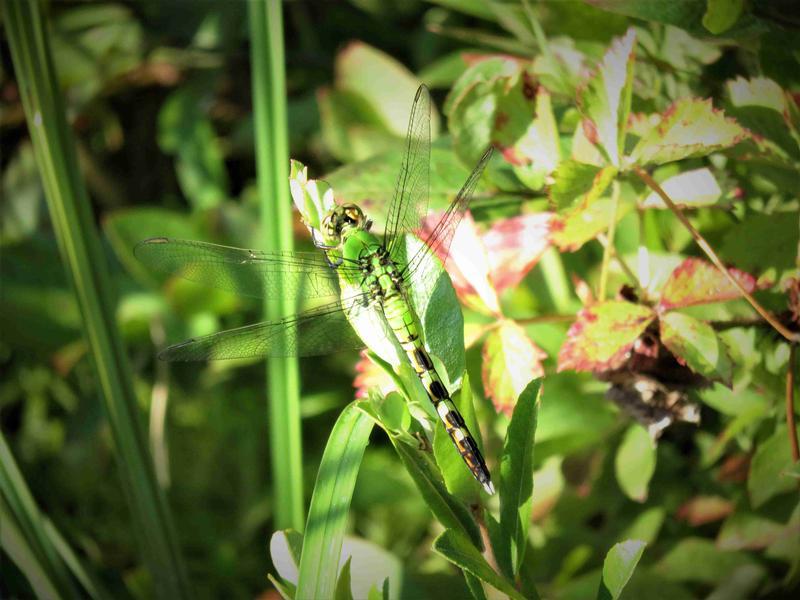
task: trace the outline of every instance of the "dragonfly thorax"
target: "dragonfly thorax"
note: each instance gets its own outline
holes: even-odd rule
[[[336,206],[326,215],[321,224],[322,232],[325,238],[326,243],[337,245],[341,243],[350,231],[364,229],[368,230],[371,224],[357,205],[349,203]]]

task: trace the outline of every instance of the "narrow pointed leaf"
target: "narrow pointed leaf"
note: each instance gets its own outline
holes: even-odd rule
[[[356,408],[355,403],[351,403],[341,413],[330,435],[323,455],[311,501],[304,537],[303,549],[299,567],[297,598],[333,598],[336,583],[342,542],[347,521],[347,516],[359,468],[373,425],[372,420]]]
[[[534,477],[533,460],[534,442],[537,420],[539,395],[541,387],[541,380],[535,380],[530,382],[521,394],[514,408],[513,414],[507,430],[501,457],[500,472],[500,525],[504,543],[510,544],[510,553],[512,564],[512,575],[516,576],[519,572],[527,545],[528,529],[530,525]]]
[[[435,539],[433,546],[434,550],[452,563],[507,595],[514,600],[522,600],[523,596],[517,591],[511,583],[493,570],[479,551],[464,534],[455,530],[448,529]]]
[[[351,558],[348,558],[344,564],[339,575],[334,595],[334,600],[353,600],[353,595],[351,589],[351,576],[350,572],[351,566]]]
[[[628,428],[618,449],[615,458],[615,471],[617,480],[624,493],[630,498],[638,502],[643,502],[647,499],[649,482],[655,470],[656,462],[655,444],[648,433],[641,425],[633,424]]]
[[[598,600],[617,600],[633,574],[646,546],[645,542],[637,540],[628,540],[617,544],[608,552],[604,561],[600,586],[597,596]]]

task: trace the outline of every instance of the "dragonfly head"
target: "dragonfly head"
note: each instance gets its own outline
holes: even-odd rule
[[[346,233],[351,230],[368,229],[371,223],[364,215],[360,208],[356,204],[347,203],[349,204],[338,205],[330,211],[321,224],[322,233],[327,241],[341,242]]]

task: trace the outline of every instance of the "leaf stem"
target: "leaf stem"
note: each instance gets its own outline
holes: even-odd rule
[[[606,298],[609,267],[611,256],[615,254],[614,245],[614,237],[615,233],[619,199],[619,183],[615,180],[612,184],[612,200],[611,211],[608,228],[607,242],[604,246],[604,250],[602,262],[598,296],[599,301],[603,302]]]
[[[800,342],[800,335],[793,333],[783,325],[752,296],[743,286],[728,270],[710,245],[656,181],[641,167],[636,166],[632,169],[650,188],[658,194],[673,213],[689,232],[695,241],[721,273],[733,284],[756,311],[781,335],[791,342]]]
[[[611,247],[611,252],[612,256],[628,278],[633,286],[638,291],[642,291],[643,289],[635,273],[630,267],[620,256],[613,245],[610,245],[609,239],[602,233],[597,236],[598,242],[605,247]]]
[[[795,421],[794,397],[795,379],[794,370],[795,372],[796,344],[790,342],[790,351],[787,368],[786,381],[786,416],[789,433],[789,439],[791,447],[792,457],[794,462],[800,461],[800,446],[798,443],[797,431]]]
[[[560,63],[556,62],[543,29],[530,4],[529,0],[523,0],[522,6],[530,25],[540,51],[547,59],[560,68]]]

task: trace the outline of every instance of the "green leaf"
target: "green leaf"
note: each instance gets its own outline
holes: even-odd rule
[[[268,580],[273,584],[283,600],[295,600],[296,594],[296,586],[290,583],[279,580],[271,574],[267,574]]]
[[[636,40],[635,30],[631,27],[623,38],[614,38],[597,71],[592,75],[587,83],[578,93],[578,106],[585,118],[584,128],[590,141],[597,146],[611,165],[619,168],[624,144],[624,131],[630,110],[632,94],[634,47]]]
[[[321,223],[324,218],[335,206],[333,188],[325,181],[308,178],[308,168],[300,162],[295,160],[290,160],[290,170],[289,181],[292,199],[302,218],[307,226],[321,231]]]
[[[394,58],[378,49],[361,42],[351,42],[337,56],[335,64],[336,82],[337,89],[351,92],[363,98],[378,117],[388,132],[400,138],[405,138],[412,101],[421,82],[407,68]],[[435,138],[439,127],[439,118],[434,108],[431,115],[431,133]]]
[[[665,346],[677,357],[683,361],[694,371],[711,380],[718,381],[730,387],[732,384],[733,366],[724,343],[711,326],[706,323],[688,315],[677,312],[670,312],[660,318],[661,339]]]
[[[754,513],[739,510],[725,520],[716,538],[717,547],[723,550],[749,550],[766,548],[782,537],[786,535],[786,530],[781,523]]]
[[[720,187],[710,170],[706,168],[701,168],[680,173],[671,177],[660,183],[661,187],[678,207],[698,208],[715,204],[722,194]],[[640,203],[641,208],[652,208],[663,209],[667,208],[660,196],[654,192],[650,192]]]
[[[480,486],[465,465],[458,451],[443,426],[436,422],[434,433],[433,449],[436,462],[441,471],[448,491],[467,505],[471,505],[478,502],[480,491]],[[452,396],[453,402],[461,414],[468,428],[476,439],[479,449],[483,449],[479,437],[479,431],[472,399],[472,393],[466,372],[460,390]]]
[[[353,595],[351,589],[351,578],[350,574],[351,564],[351,558],[347,558],[340,572],[336,585],[334,596],[333,595],[334,600],[353,600]]]
[[[643,502],[647,499],[649,482],[655,470],[656,464],[656,449],[655,444],[645,428],[638,424],[633,424],[627,430],[616,452],[614,465],[616,478],[623,492],[634,501]]]
[[[717,151],[733,146],[750,136],[735,120],[725,117],[723,111],[714,109],[710,100],[691,99],[680,99],[662,113],[660,123],[642,137],[631,153],[628,163],[642,166],[648,164],[661,164],[687,158],[705,156]]]
[[[526,388],[531,380],[543,376],[544,370],[541,362],[547,355],[529,338],[524,329],[511,320],[504,319],[489,332],[482,350],[482,379],[486,396],[491,399],[497,411],[501,411],[508,415],[512,414],[517,400]]]
[[[523,600],[523,596],[517,591],[511,583],[496,573],[486,561],[480,552],[463,533],[451,529],[447,529],[435,539],[433,546],[435,551],[460,568],[492,586],[515,600]]]
[[[343,537],[347,522],[347,516],[359,468],[373,425],[372,421],[356,407],[356,403],[351,403],[342,412],[332,430],[322,458],[310,505],[299,569],[297,598],[328,598],[333,597],[336,582]]]
[[[614,209],[614,200],[610,195],[592,201],[587,205],[581,204],[563,214],[556,214],[551,221],[551,240],[562,251],[571,252],[579,249],[586,242],[596,237],[599,233],[607,231],[609,226]],[[619,200],[616,213],[618,223],[633,207],[633,203],[624,197]],[[608,176],[608,172],[603,174],[604,178]]]
[[[600,197],[617,174],[617,169],[611,166],[601,167],[582,163],[572,159],[568,159],[560,164],[554,176],[555,182],[549,189],[549,196],[559,210],[568,208],[588,206]]]
[[[403,596],[407,583],[407,576],[402,562],[398,557],[376,544],[367,540],[351,536],[345,536],[340,564],[343,569],[345,562],[350,562],[350,589],[352,593],[352,597],[358,599],[367,597],[374,590],[382,589],[385,593],[384,600],[397,600]],[[389,582],[393,584],[389,594]]]
[[[545,176],[555,170],[560,160],[560,143],[557,126],[553,112],[550,93],[541,85],[537,88],[531,76],[526,72],[522,72],[519,77],[505,84],[497,93],[497,102],[491,139],[492,144],[502,153],[506,161],[513,165],[514,172],[529,189],[540,189],[543,185]]]
[[[158,139],[161,150],[176,157],[176,173],[183,193],[196,209],[206,210],[217,206],[228,197],[228,178],[219,141],[210,121],[201,110],[203,104],[201,96],[189,88],[180,88],[169,96],[160,110],[158,118]]]
[[[796,161],[800,158],[800,141],[798,109],[790,95],[773,80],[763,77],[748,79],[739,77],[727,82],[728,112],[752,132],[764,137],[779,148],[779,153]]]
[[[768,214],[753,214],[739,224],[734,226],[726,232],[719,252],[723,260],[736,264],[739,268],[751,271],[762,278],[766,277],[774,281],[779,281],[782,273],[796,271],[795,262],[800,241],[800,214],[796,211]]]
[[[597,596],[598,600],[617,599],[630,579],[644,551],[646,543],[638,540],[629,540],[615,544],[607,554],[604,561],[600,586]]]
[[[784,425],[780,425],[772,436],[759,444],[751,462],[749,476],[747,480],[747,488],[753,508],[757,508],[775,496],[796,489],[797,482],[786,474],[793,464],[788,436],[788,428]]]
[[[702,24],[707,30],[713,34],[720,34],[728,30],[736,23],[742,13],[744,4],[744,0],[706,0],[707,4],[706,11],[702,19]]]
[[[534,477],[533,460],[534,443],[538,412],[539,395],[541,388],[541,380],[532,380],[522,392],[517,401],[507,430],[500,462],[500,526],[504,543],[510,545],[511,572],[505,575],[515,576],[519,573],[527,544],[530,523]]]
[[[479,579],[467,571],[462,570],[468,588],[474,600],[487,600],[485,592]]]
[[[621,537],[628,539],[633,539],[640,540],[647,544],[652,544],[657,538],[666,516],[666,512],[664,508],[659,506],[655,506],[645,510],[635,518],[635,519],[623,532]]]
[[[428,507],[436,518],[447,528],[463,531],[476,544],[481,544],[481,538],[478,528],[466,507],[448,492],[429,455],[405,442],[398,436],[387,431],[394,447],[404,466],[414,481]]]
[[[655,317],[655,313],[649,307],[622,301],[608,301],[594,304],[581,310],[567,334],[567,339],[560,350],[557,370],[598,371],[616,368],[625,360],[636,339],[640,336]]]
[[[720,550],[712,540],[696,537],[684,537],[676,544],[659,560],[654,569],[658,573],[671,581],[692,582],[711,584],[716,584],[728,578],[732,572],[743,565],[754,564],[753,559],[743,552],[732,552]]]

